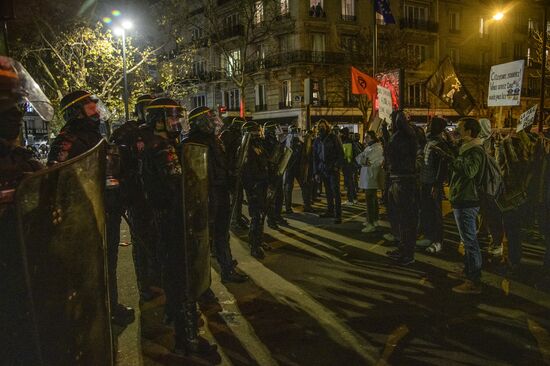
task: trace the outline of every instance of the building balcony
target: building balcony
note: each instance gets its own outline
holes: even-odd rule
[[[353,15],[341,14],[341,18],[343,21],[354,22],[357,20],[357,16]]]
[[[244,28],[242,25],[238,24],[237,25],[229,26],[230,27],[225,27],[221,30],[219,34],[221,39],[226,39],[234,37],[242,36],[244,33]]]
[[[260,105],[255,105],[255,112],[267,111],[268,107],[267,104],[264,104]]]
[[[283,102],[279,102],[279,109],[291,109],[293,106],[291,101],[281,101]]]
[[[307,64],[330,65],[364,64],[369,62],[370,58],[365,55],[358,53],[315,52],[314,51],[293,51],[271,55],[264,59],[248,62],[245,66],[245,72],[249,73],[271,68],[283,67],[295,64]]]
[[[240,111],[240,107],[238,106],[228,106],[227,109],[228,112],[238,112]]]
[[[328,107],[329,105],[329,104],[328,100],[313,100],[311,104],[314,107]]]
[[[358,107],[359,104],[357,100],[348,100],[343,102],[343,107],[348,108],[353,108]]]
[[[399,25],[401,29],[411,29],[429,32],[432,33],[438,33],[438,24],[439,23],[427,20],[411,19],[400,19]]]
[[[413,100],[415,101],[410,101],[406,103],[405,107],[408,108],[422,108],[429,109],[430,107],[430,103],[426,101]]]

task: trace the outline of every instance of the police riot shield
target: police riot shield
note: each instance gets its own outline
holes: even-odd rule
[[[300,176],[298,177],[299,181],[303,184],[307,182],[310,178],[310,166],[312,157],[313,147],[313,136],[310,132],[304,136],[304,140],[303,149],[301,156],[299,172]]]
[[[282,177],[285,171],[292,156],[293,152],[292,148],[286,147],[285,147],[283,152],[278,163],[276,172],[278,176]]]
[[[91,150],[73,159],[32,175],[21,182],[17,190],[15,200],[18,240],[21,247],[29,313],[31,318],[33,339],[38,365],[113,365],[113,359],[107,278],[104,204],[103,200],[105,180],[105,142],[103,141]]]
[[[231,187],[235,190],[234,191],[231,204],[231,221],[239,219],[240,208],[239,206],[243,203],[238,199],[238,195],[242,193],[241,171],[244,164],[245,164],[248,153],[251,136],[250,132],[246,132],[242,137],[241,144],[238,150],[237,156],[236,167],[236,178],[235,187]]]
[[[208,215],[208,177],[207,158],[208,147],[201,144],[187,143],[182,146],[181,160],[182,164],[183,209],[184,241],[183,246],[186,265],[185,270],[187,298],[190,302],[196,300],[210,287],[211,279],[211,272]]]

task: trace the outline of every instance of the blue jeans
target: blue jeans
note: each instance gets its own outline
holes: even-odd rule
[[[476,219],[479,211],[479,207],[474,207],[472,208],[455,208],[453,211],[461,239],[464,243],[465,252],[464,261],[465,268],[464,269],[466,277],[473,282],[479,282],[481,277],[481,270],[482,258],[476,231]]]

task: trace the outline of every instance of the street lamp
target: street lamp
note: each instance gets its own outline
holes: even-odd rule
[[[123,87],[124,91],[123,96],[124,102],[125,116],[125,120],[128,121],[129,119],[129,113],[128,90],[127,73],[126,50],[126,31],[132,28],[134,26],[130,20],[124,20],[120,22],[120,26],[113,27],[113,33],[118,36],[122,36],[122,45],[123,67]]]
[[[499,20],[503,19],[504,15],[502,12],[497,12],[494,16],[493,14],[493,19],[496,21],[501,21]]]

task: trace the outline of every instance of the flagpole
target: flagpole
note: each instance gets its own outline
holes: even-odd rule
[[[373,38],[373,77],[375,77],[377,70],[377,33],[376,8],[376,1],[378,0],[373,0],[372,2],[373,6],[372,11],[372,16]]]

